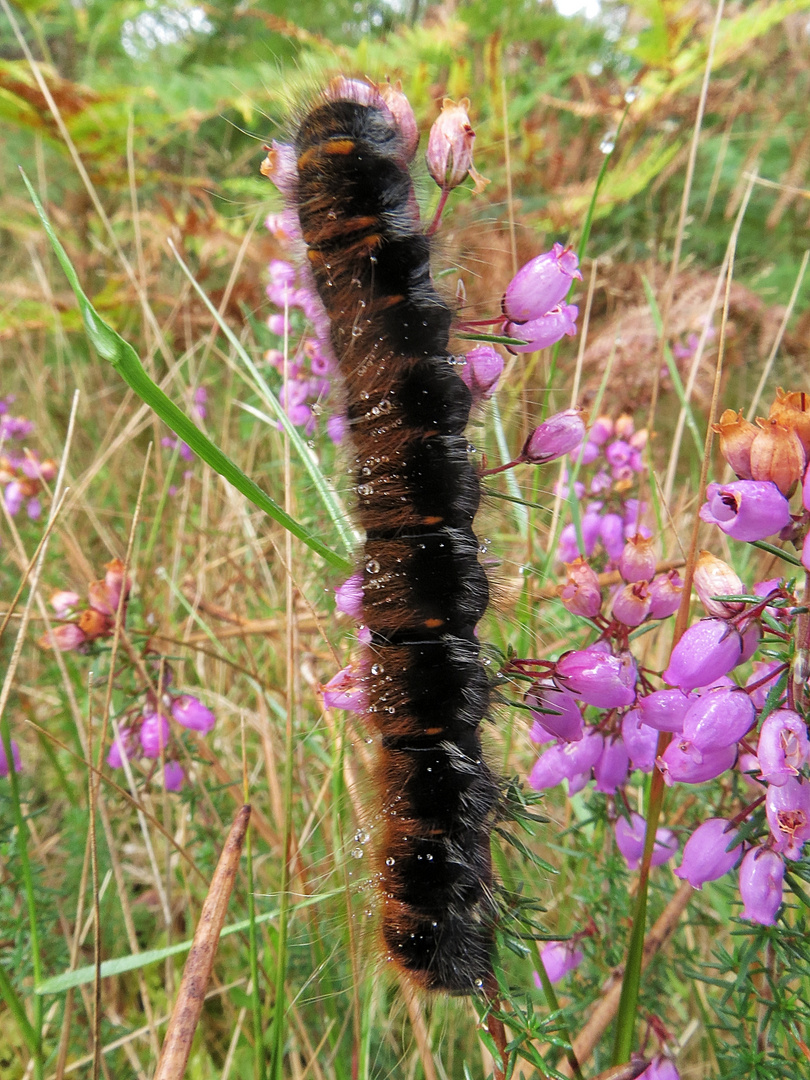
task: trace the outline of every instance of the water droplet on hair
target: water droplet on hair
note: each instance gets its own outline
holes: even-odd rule
[[[385,865],[391,868],[394,864],[395,866],[395,861],[394,857],[390,856],[385,859]]]
[[[326,215],[328,220],[337,220],[337,213],[333,210],[329,210]]]
[[[384,673],[384,667],[380,664],[376,663],[371,666],[370,670],[372,675],[379,675]]]
[[[616,131],[610,131],[604,135],[599,145],[600,152],[605,155],[609,155],[614,151],[616,142]]]
[[[366,571],[370,574],[376,574],[380,572],[381,566],[377,560],[372,558],[367,561],[365,567]]]
[[[351,857],[355,859],[361,859],[364,853],[362,848],[356,847],[351,850]]]

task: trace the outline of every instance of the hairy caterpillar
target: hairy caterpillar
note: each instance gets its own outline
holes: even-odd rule
[[[338,79],[313,105],[296,130],[289,193],[299,221],[310,269],[330,322],[331,341],[344,382],[357,497],[357,519],[366,536],[362,557],[362,620],[371,633],[362,658],[368,718],[380,733],[378,777],[384,823],[380,854],[382,933],[387,956],[412,980],[427,989],[457,994],[495,991],[492,957],[494,934],[490,833],[499,808],[499,784],[482,758],[479,726],[488,709],[490,692],[474,628],[487,607],[489,591],[472,526],[480,496],[479,476],[469,459],[465,432],[472,396],[458,374],[448,347],[451,310],[435,289],[430,272],[430,240],[422,228],[408,165],[411,149],[396,117],[373,86]]]

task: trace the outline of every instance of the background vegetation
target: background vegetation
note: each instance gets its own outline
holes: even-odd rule
[[[602,412],[629,409],[644,426],[660,347],[645,280],[666,310],[668,342],[685,346],[705,318],[736,213],[756,173],[737,242],[722,405],[744,409],[757,384],[794,287],[808,236],[810,2],[762,0],[726,4],[718,28],[686,217],[679,214],[716,8],[658,0],[603,4],[596,19],[568,18],[533,0],[450,3],[123,3],[1,0],[0,117],[2,121],[0,391],[33,426],[24,443],[42,459],[65,460],[66,493],[35,589],[29,572],[50,506],[39,520],[3,514],[0,607],[15,614],[3,623],[4,714],[23,761],[15,782],[0,779],[0,1077],[91,1075],[94,1035],[93,982],[38,994],[43,980],[92,963],[95,906],[104,960],[172,946],[191,937],[218,853],[247,785],[253,805],[252,866],[237,879],[228,924],[259,916],[254,965],[247,928],[223,939],[187,1075],[340,1078],[486,1075],[491,1066],[473,1003],[404,997],[377,957],[367,838],[374,838],[368,736],[354,715],[322,708],[318,688],[349,660],[355,631],[334,613],[333,590],[342,579],[198,461],[184,462],[168,431],[88,345],[75,302],[16,169],[25,168],[98,313],[134,346],[150,376],[190,415],[208,390],[203,430],[251,477],[342,559],[352,558],[345,465],[319,422],[306,447],[335,488],[332,518],[275,423],[268,395],[183,274],[176,252],[275,392],[280,378],[261,358],[278,343],[267,328],[267,262],[284,254],[263,222],[280,205],[259,172],[263,142],[288,132],[291,112],[330,74],[340,71],[401,80],[425,134],[443,96],[471,98],[477,166],[492,182],[483,197],[456,191],[442,231],[442,265],[464,280],[471,313],[494,314],[514,264],[558,241],[578,243],[606,151],[614,148],[596,201],[583,276],[595,284],[579,397],[592,403],[612,358]],[[808,956],[801,910],[773,932],[741,923],[735,885],[721,881],[696,894],[655,953],[643,979],[638,1036],[654,1053],[656,1024],[663,1026],[683,1077],[792,1076],[807,1072]],[[591,926],[584,964],[567,980],[555,1015],[532,980],[537,958],[515,939],[500,952],[523,1076],[562,1066],[561,1031],[577,1035],[624,960],[636,882],[615,847],[604,796],[563,797],[558,788],[542,802],[547,821],[498,854],[499,876],[545,910],[533,917],[554,938]],[[548,658],[584,639],[582,628],[549,596],[553,470],[519,479],[523,496],[547,508],[529,512],[493,498],[481,517],[500,598],[483,631],[495,650]],[[150,1077],[184,958],[175,952],[102,980],[98,1035],[104,1076]],[[88,761],[107,754],[113,721],[142,706],[149,681],[164,687],[197,695],[218,717],[211,736],[172,730],[188,778],[178,794],[164,792],[159,770],[138,766],[130,780],[104,766],[100,784],[88,790]],[[110,639],[75,653],[40,648],[53,590],[86,588],[130,548],[133,593],[106,703]],[[578,343],[566,342],[558,357],[515,362],[472,438],[495,461],[499,434],[515,449],[542,414],[568,404]],[[662,380],[651,459],[669,502],[661,558],[681,557],[701,462],[691,442],[670,457],[679,406],[669,373]],[[489,756],[506,774],[525,778],[534,760],[524,712],[502,707],[488,733]],[[769,382],[806,390],[809,319],[807,285],[800,289]],[[666,867],[652,874],[650,925],[670,911],[678,883]],[[700,815],[701,788],[664,810],[683,840]],[[716,338],[695,383],[695,424],[703,435]],[[589,1076],[610,1065],[610,1027],[583,1068]],[[652,643],[647,662],[660,670],[668,641]],[[748,562],[746,579],[768,577],[768,564]],[[288,893],[282,894],[285,845],[291,869]]]

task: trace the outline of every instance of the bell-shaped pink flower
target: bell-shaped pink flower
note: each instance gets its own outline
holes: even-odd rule
[[[579,312],[578,305],[562,304],[553,308],[541,317],[522,323],[507,322],[504,327],[505,336],[524,341],[522,345],[511,344],[506,347],[513,353],[530,353],[553,345],[563,337],[576,335],[576,322]]]
[[[185,776],[184,771],[180,764],[176,761],[166,761],[164,768],[164,786],[166,791],[178,791],[182,786]]]
[[[407,162],[412,160],[415,156],[419,140],[419,132],[414,112],[406,95],[402,91],[399,80],[393,85],[389,83],[383,83],[378,86],[379,95],[385,103],[395,120],[402,139],[404,159]]]
[[[742,641],[742,649],[739,663],[746,663],[758,650],[762,637],[762,628],[758,619],[749,619],[748,621],[744,621],[739,625]]]
[[[692,743],[701,753],[733,746],[749,731],[756,721],[756,712],[748,694],[740,688],[729,689],[720,688],[703,693],[690,706],[683,720],[683,737]]]
[[[746,687],[749,691],[753,703],[758,710],[764,709],[769,692],[775,687],[781,674],[785,672],[785,664],[779,661],[754,661],[752,673],[746,681]],[[756,683],[761,683],[756,689],[750,690]]]
[[[676,737],[666,748],[656,762],[663,776],[665,782],[669,787],[675,782],[679,782],[696,784],[713,779],[734,766],[737,752],[735,745],[714,750],[699,751],[689,741]]]
[[[622,721],[622,737],[629,756],[632,768],[645,772],[652,772],[656,758],[658,738],[658,731],[641,721],[642,713],[636,708],[627,712]]]
[[[504,368],[504,361],[502,356],[492,345],[480,344],[468,352],[465,357],[465,363],[459,370],[459,374],[462,380],[472,392],[473,401],[479,401],[491,397],[495,390]]]
[[[112,742],[106,757],[107,764],[112,768],[122,768],[124,757],[134,757],[138,752],[135,743],[135,738],[132,729],[128,727],[122,727]]]
[[[567,688],[557,685],[551,678],[534,682],[526,695],[526,703],[532,710],[531,714],[534,722],[531,732],[531,739],[541,743],[553,738],[566,742],[576,742],[583,738],[583,720],[581,711],[573,694]]]
[[[639,581],[623,586],[614,594],[611,609],[612,617],[624,625],[630,627],[637,627],[648,617],[651,606],[651,599],[647,582]]]
[[[5,745],[2,739],[0,739],[0,778],[4,778],[8,776],[10,771],[10,767],[8,758],[6,754]],[[18,745],[15,739],[10,740],[12,760],[15,773],[19,773],[22,768],[21,758]]]
[[[613,513],[607,513],[601,517],[599,535],[609,559],[613,562],[617,562],[623,551],[625,542],[624,533],[624,524],[620,515]]]
[[[683,721],[691,702],[689,697],[678,689],[658,690],[637,700],[637,706],[641,720],[647,725],[659,731],[667,731],[680,734],[683,729]]]
[[[810,784],[794,778],[788,778],[782,786],[772,785],[768,787],[765,803],[766,815],[774,843],[774,850],[782,854],[786,858],[794,861],[800,859],[804,842],[810,838]]]
[[[631,705],[635,699],[635,686],[637,675],[636,662],[629,652],[616,656],[593,647],[583,650],[575,650],[566,654],[557,662],[556,672],[564,680],[567,687],[578,699],[601,708],[611,708]]]
[[[799,714],[793,710],[781,709],[770,713],[762,723],[757,750],[757,757],[761,771],[761,779],[772,785],[779,787],[783,786],[791,779],[797,776],[801,768],[810,761],[810,743],[808,739],[807,726]]]
[[[719,596],[744,594],[745,590],[741,580],[732,567],[706,550],[701,550],[694,570],[694,587],[708,616],[728,618],[741,612],[746,605],[741,601],[731,602],[714,599]]]
[[[158,758],[168,745],[170,729],[167,718],[162,714],[155,712],[149,712],[144,714],[140,730],[141,747],[145,756],[151,758]]]
[[[502,303],[502,309],[505,317],[515,323],[524,323],[542,316],[564,301],[573,280],[582,280],[576,252],[555,242],[551,251],[537,256],[520,268],[507,287]]]
[[[655,574],[656,560],[653,540],[637,533],[627,540],[619,560],[618,569],[623,579],[627,582],[651,582]]]
[[[668,1057],[658,1054],[650,1063],[645,1070],[638,1075],[637,1080],[679,1080],[680,1075],[674,1063]]]
[[[736,865],[742,854],[742,845],[738,845],[729,852],[727,849],[735,837],[736,830],[726,821],[720,818],[711,818],[700,825],[685,843],[681,865],[674,872],[678,877],[688,881],[695,889],[701,889],[704,882],[719,879]]]
[[[705,619],[689,627],[673,649],[668,666],[663,675],[666,682],[684,690],[688,690],[707,685],[728,672],[740,662],[743,647],[741,635],[735,627],[719,619]]]
[[[567,581],[559,590],[560,599],[567,610],[574,614],[588,618],[594,618],[601,610],[602,595],[597,574],[581,556],[566,565]]]
[[[214,713],[195,697],[186,693],[173,699],[171,709],[173,717],[180,725],[204,735],[208,734],[215,726],[216,720]]]
[[[297,157],[294,146],[287,144],[283,144],[273,140],[271,146],[267,148],[267,155],[260,167],[261,174],[270,180],[283,195],[292,195],[295,191],[298,179],[297,166]]]
[[[540,956],[547,975],[552,984],[556,983],[581,963],[585,955],[574,941],[549,941],[544,944],[541,950]],[[539,979],[535,974],[536,985],[541,986]]]
[[[683,583],[677,571],[673,570],[665,574],[661,574],[654,577],[649,586],[649,593],[651,602],[649,614],[652,619],[664,619],[675,613],[680,605],[681,597],[683,590]]]
[[[709,484],[707,490],[707,501],[700,509],[700,516],[703,521],[716,524],[724,532],[732,538],[748,542],[762,540],[777,533],[791,521],[788,501],[772,481],[741,480],[727,485]]]
[[[536,427],[526,440],[518,460],[534,464],[543,464],[556,459],[566,454],[581,443],[585,429],[581,409],[569,409],[554,415]]]
[[[335,590],[336,606],[337,610],[359,621],[362,615],[364,594],[362,585],[363,579],[362,574],[356,572]]]
[[[783,883],[785,868],[782,858],[772,850],[757,847],[750,850],[743,859],[739,874],[739,887],[744,906],[740,917],[762,925],[775,925],[776,916],[782,901]]]
[[[538,759],[529,776],[529,784],[536,790],[543,790],[557,785],[564,779],[569,779],[584,773],[588,774],[602,753],[603,743],[603,736],[594,729],[588,729],[581,740],[572,743],[556,744],[545,750]]]
[[[605,739],[602,754],[594,766],[595,790],[607,794],[612,794],[626,781],[629,769],[629,755],[621,736],[610,736]]]
[[[644,848],[646,828],[646,821],[640,814],[633,812],[630,816],[630,821],[623,817],[618,818],[615,825],[615,835],[618,848],[625,859],[630,870],[636,869],[640,864]],[[656,831],[656,836],[650,865],[656,866],[661,865],[674,855],[678,848],[678,841],[671,829],[660,827]]]
[[[58,590],[52,594],[49,601],[54,611],[58,618],[67,618],[77,606],[80,602],[80,597],[78,593],[68,590]]]
[[[445,191],[450,191],[459,185],[469,173],[474,179],[477,191],[481,191],[486,182],[473,168],[473,150],[475,135],[467,111],[470,101],[465,97],[457,103],[445,97],[440,115],[431,127],[426,155],[428,171],[437,184]]]
[[[65,623],[51,628],[50,633],[46,632],[37,642],[42,647],[48,649],[54,648],[60,651],[69,651],[77,649],[86,643],[88,637],[76,623]]]
[[[329,682],[321,686],[324,704],[325,708],[338,708],[361,713],[365,711],[367,704],[365,691],[359,681],[357,671],[351,666],[347,666],[333,676]]]

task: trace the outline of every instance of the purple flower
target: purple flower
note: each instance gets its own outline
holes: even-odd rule
[[[293,145],[280,143],[273,139],[270,149],[260,168],[261,173],[273,183],[283,195],[292,195],[296,188],[298,180],[297,163],[297,155]],[[296,232],[291,230],[290,216],[279,215],[281,227],[289,236],[297,236]],[[278,234],[276,230],[272,229],[268,218],[268,228]]]
[[[15,516],[19,512],[24,500],[24,496],[22,487],[19,481],[13,480],[6,485],[4,495],[4,500],[6,508],[11,516]]]
[[[750,730],[756,719],[755,708],[748,695],[740,688],[731,689],[720,688],[705,693],[691,704],[683,720],[683,736],[701,753],[732,746]]]
[[[744,906],[740,917],[764,925],[775,925],[776,915],[782,900],[782,887],[785,870],[784,862],[776,852],[759,847],[751,849],[744,857],[739,871],[739,887]]]
[[[645,1070],[639,1074],[637,1080],[679,1080],[680,1075],[674,1063],[670,1059],[659,1054],[653,1059]]]
[[[674,782],[693,783],[701,783],[717,777],[734,766],[737,751],[735,746],[705,751],[697,750],[689,740],[674,738],[656,762],[661,771],[666,784],[671,787]]]
[[[625,782],[629,769],[629,755],[621,736],[611,736],[606,738],[601,756],[594,766],[595,790],[607,794],[611,794]]]
[[[601,518],[599,534],[609,559],[613,562],[617,562],[621,556],[625,544],[623,519],[616,513],[607,513]]]
[[[551,983],[556,983],[581,963],[584,958],[582,950],[572,941],[550,941],[545,943],[541,951],[541,959],[547,975]],[[535,973],[536,986],[541,987],[540,979]]]
[[[426,158],[429,173],[444,192],[452,190],[462,182],[469,173],[476,182],[476,190],[481,190],[479,185],[487,183],[473,168],[473,148],[475,136],[466,108],[469,103],[466,98],[457,103],[445,97],[441,113],[430,129]]]
[[[551,346],[563,337],[576,335],[576,321],[579,311],[577,306],[564,303],[548,311],[544,316],[519,324],[508,321],[503,328],[506,336],[519,340],[523,340],[526,344],[506,346],[513,353],[529,353]]]
[[[681,865],[673,872],[679,877],[688,881],[695,889],[701,889],[704,882],[719,879],[736,865],[742,853],[742,846],[738,845],[730,851],[727,850],[735,835],[735,830],[728,822],[720,818],[711,818],[699,826],[686,842]]]
[[[112,768],[119,768],[123,767],[123,758],[132,756],[135,748],[133,745],[133,733],[131,729],[127,727],[119,728],[118,736],[114,738],[107,755],[106,760],[107,764]]]
[[[653,542],[636,532],[626,543],[619,558],[618,569],[623,579],[628,583],[639,582],[650,582],[654,577],[656,565],[656,559]]]
[[[2,739],[0,739],[0,778],[4,778],[9,775],[10,770],[8,758],[6,754],[5,745]],[[11,738],[10,743],[13,767],[15,773],[19,773],[22,767],[19,746],[15,740]]]
[[[678,610],[683,590],[683,583],[677,571],[673,570],[666,574],[661,574],[653,578],[649,588],[651,603],[649,615],[654,619],[660,619],[667,618]]]
[[[146,757],[156,758],[160,756],[161,750],[165,750],[168,743],[170,730],[167,718],[162,714],[155,712],[144,713],[143,721],[140,730],[140,739],[143,752]]]
[[[583,720],[581,711],[573,694],[566,688],[558,686],[552,679],[544,679],[533,684],[526,695],[526,704],[530,706],[534,722],[531,732],[531,738],[537,742],[544,742],[552,738],[570,742],[577,742],[583,738]]]
[[[639,626],[648,616],[651,605],[648,584],[642,580],[623,586],[614,594],[611,609],[612,617],[626,626],[631,627]]]
[[[473,401],[478,401],[491,397],[495,390],[504,368],[504,360],[500,353],[490,345],[480,344],[466,354],[466,362],[459,372],[462,381],[468,386],[472,393]]]
[[[574,279],[582,280],[576,252],[555,242],[551,251],[537,256],[520,268],[507,287],[502,303],[502,309],[506,318],[516,323],[524,323],[541,317],[564,300]]]
[[[802,766],[810,761],[810,744],[805,723],[797,712],[787,709],[780,709],[769,714],[761,725],[757,750],[757,757],[761,771],[761,778],[770,784],[779,787],[785,785],[789,779],[797,776]]]
[[[626,713],[622,722],[622,737],[628,753],[632,767],[644,772],[652,772],[656,758],[658,738],[658,732],[641,721],[641,711],[636,707]]]
[[[569,453],[573,461],[578,463],[582,466],[591,464],[599,457],[600,449],[594,442],[586,441]]]
[[[603,745],[603,736],[594,729],[590,727],[579,741],[565,744],[556,744],[547,749],[538,759],[529,776],[529,783],[536,791],[555,786],[565,779],[569,780],[583,773],[588,774],[602,753]]]
[[[185,777],[184,770],[177,761],[167,761],[164,767],[164,786],[166,791],[178,791],[182,786]]]
[[[347,426],[347,420],[344,414],[333,414],[327,421],[327,432],[333,443],[338,444],[342,442],[346,432]]]
[[[580,444],[584,435],[585,428],[580,409],[569,409],[554,415],[534,429],[527,439],[522,449],[518,460],[534,464],[543,464],[561,457]]]
[[[567,610],[574,614],[589,618],[595,617],[601,609],[602,598],[601,589],[597,575],[584,559],[579,557],[566,565],[567,581],[559,590],[560,599]]]
[[[707,502],[700,508],[700,517],[705,522],[717,524],[720,529],[732,538],[744,541],[758,541],[774,535],[791,521],[788,501],[772,481],[741,480],[727,485],[709,484],[707,490]]]
[[[194,696],[186,694],[173,699],[171,709],[173,717],[180,725],[192,730],[198,731],[201,735],[207,735],[212,729],[216,722],[215,715]]]
[[[742,653],[742,639],[737,629],[720,619],[704,619],[687,629],[673,650],[663,677],[669,684],[688,690],[707,685],[728,672],[739,663]]]
[[[800,858],[804,842],[810,838],[810,783],[805,783],[793,778],[788,778],[782,786],[772,785],[768,787],[765,804],[766,815],[774,842],[774,850],[782,854],[786,858],[794,861]]]
[[[630,821],[623,817],[618,818],[615,825],[616,843],[630,870],[636,869],[640,864],[644,848],[646,828],[646,821],[640,814],[633,812],[630,816]],[[661,865],[674,855],[678,848],[678,842],[672,831],[665,827],[659,827],[656,831],[656,836],[650,865],[656,866]]]
[[[667,731],[680,734],[683,729],[683,720],[689,708],[690,700],[688,696],[678,689],[656,691],[642,698],[638,698],[637,706],[642,722],[658,731]]]
[[[357,672],[351,666],[347,666],[333,676],[329,682],[321,687],[325,708],[338,708],[361,713],[366,710],[366,693],[358,681]]]
[[[637,664],[629,651],[617,657],[594,647],[583,650],[577,650],[567,653],[557,662],[556,669],[558,675],[566,680],[565,684],[576,697],[585,702],[603,708],[629,706],[635,699],[635,686],[637,675]]]
[[[358,621],[362,617],[363,601],[362,573],[354,574],[335,590],[337,610]]]

